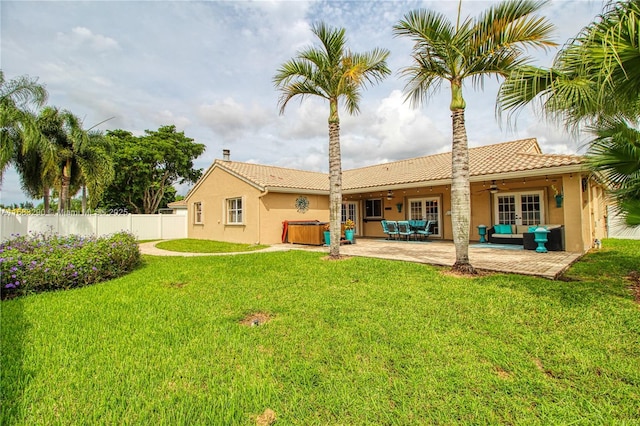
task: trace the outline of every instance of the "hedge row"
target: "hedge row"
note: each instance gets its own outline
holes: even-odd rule
[[[56,235],[34,234],[27,236],[17,236],[0,244],[0,286],[3,298],[31,293],[85,286],[121,276],[133,270],[141,261],[138,245],[134,236],[123,232],[106,237],[60,236]]]

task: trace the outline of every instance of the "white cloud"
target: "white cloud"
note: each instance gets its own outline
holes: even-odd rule
[[[268,123],[273,116],[264,108],[258,105],[245,106],[232,98],[225,98],[225,99],[209,104],[200,105],[197,112],[201,123],[211,129],[218,135],[226,140],[231,140],[239,138],[248,133],[258,131]]]
[[[63,44],[64,48],[71,48],[76,49],[85,47],[100,52],[119,49],[118,43],[115,39],[99,34],[95,34],[89,29],[85,27],[74,27],[70,33],[58,32],[58,40]]]
[[[204,168],[226,148],[232,148],[232,159],[313,170],[327,170],[328,104],[320,100],[291,101],[284,115],[278,116],[278,94],[271,79],[277,68],[302,48],[316,43],[309,26],[322,20],[334,26],[345,27],[349,48],[360,53],[378,47],[390,49],[389,66],[395,73],[380,84],[362,91],[361,114],[352,117],[341,110],[343,168],[347,168],[450,150],[451,127],[447,87],[423,106],[414,110],[400,95],[404,84],[396,72],[410,63],[410,42],[392,36],[392,26],[410,10],[420,7],[435,9],[454,19],[458,2],[408,0],[368,2],[360,1],[322,0],[318,1],[148,2],[2,2],[2,66],[7,78],[27,74],[46,84],[50,94],[49,104],[74,111],[89,126],[114,116],[101,129],[123,128],[136,134],[174,123],[189,137],[207,145],[207,152],[195,163]],[[494,116],[495,87],[487,85],[482,93],[465,89],[467,130],[471,147],[523,137],[538,137],[545,152],[577,151],[579,143],[559,132],[556,127],[523,113],[515,132],[500,128]],[[558,42],[574,35],[601,10],[601,1],[568,0],[550,2],[544,12],[558,25]],[[476,15],[494,1],[463,1],[463,14]],[[8,177],[2,185],[3,202],[9,196]],[[549,61],[554,52],[539,57]]]

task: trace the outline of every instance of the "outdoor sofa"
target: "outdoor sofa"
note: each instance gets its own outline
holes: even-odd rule
[[[538,226],[518,225],[503,225],[495,225],[488,230],[487,234],[489,243],[500,244],[510,244],[523,245],[524,249],[535,250],[537,246],[534,231]],[[547,242],[544,246],[550,251],[564,251],[564,225],[539,225],[550,231],[547,235]]]

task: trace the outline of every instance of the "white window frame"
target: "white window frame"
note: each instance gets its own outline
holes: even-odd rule
[[[228,225],[244,225],[244,210],[245,202],[244,197],[231,197],[225,199],[224,203],[225,223]],[[240,208],[232,208],[231,203],[240,200]],[[235,213],[236,220],[239,212],[240,219],[238,222],[238,220],[232,221],[231,216],[232,211],[236,212]]]
[[[203,203],[201,202],[195,202],[193,203],[194,213],[194,224],[202,224],[204,223],[203,216]]]
[[[437,196],[431,196],[429,197],[411,198],[407,200],[407,207],[406,212],[408,219],[421,220],[430,220],[427,216],[427,203],[435,201],[437,208],[437,212],[435,220],[437,221],[437,226],[432,227],[432,230],[438,230],[431,236],[436,237],[442,237],[443,228],[442,211],[442,202],[441,197]],[[412,217],[412,212],[411,207],[412,203],[420,203],[420,209],[421,217]]]
[[[514,213],[515,216],[514,221],[516,225],[522,225],[522,196],[533,195],[538,195],[540,202],[540,223],[534,225],[545,224],[546,210],[546,201],[543,190],[525,190],[521,191],[501,191],[495,194],[494,195],[494,220],[497,224],[499,220],[499,213],[498,196],[515,196],[515,207],[516,209]]]
[[[356,227],[354,230],[357,236],[358,222],[358,203],[351,201],[345,201],[342,203],[341,214],[341,223],[345,223],[349,219],[353,221]]]

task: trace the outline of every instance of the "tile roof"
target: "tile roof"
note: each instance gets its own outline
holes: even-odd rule
[[[185,208],[187,207],[187,203],[185,199],[168,203],[167,202],[167,207],[170,208],[179,208],[183,207]]]
[[[582,157],[574,155],[551,155],[542,153],[536,139],[525,139],[514,141],[478,147],[469,149],[470,177],[510,173],[565,166],[580,165],[583,161]],[[451,152],[444,153],[387,163],[345,171],[343,175],[343,189],[348,190],[426,182],[434,182],[451,179]]]
[[[328,174],[324,173],[299,170],[272,166],[230,161],[224,161],[216,160],[216,165],[233,173],[264,190],[268,188],[297,189],[301,189],[323,191],[328,191],[329,187],[329,181]]]
[[[471,178],[500,174],[523,172],[567,166],[579,166],[584,162],[583,157],[575,155],[563,155],[543,154],[536,140],[532,138],[472,148],[469,151],[470,173]],[[451,179],[451,152],[408,159],[343,171],[343,190],[349,191],[386,186],[418,184],[422,182],[436,182]],[[216,160],[213,165],[226,170],[262,189],[322,191],[328,192],[329,186],[328,174],[272,166],[230,161]]]

